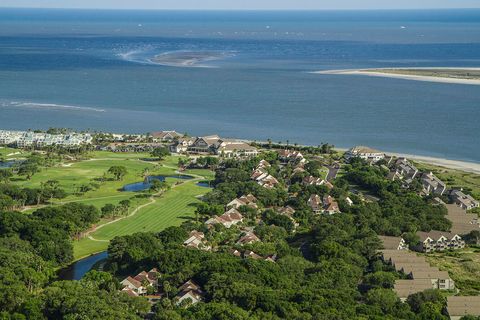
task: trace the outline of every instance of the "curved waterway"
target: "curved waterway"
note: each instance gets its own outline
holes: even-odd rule
[[[97,254],[92,255],[79,260],[64,268],[58,271],[58,280],[78,280],[82,279],[85,274],[92,269],[93,266],[98,262],[108,257],[107,251],[104,251]]]

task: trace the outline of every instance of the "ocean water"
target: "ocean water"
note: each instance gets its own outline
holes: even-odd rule
[[[66,127],[83,130],[107,130],[125,133],[139,133],[173,129],[194,135],[219,134],[223,136],[316,145],[326,141],[342,148],[363,144],[383,150],[480,162],[480,86],[423,82],[352,75],[311,74],[319,70],[387,67],[480,67],[480,10],[280,12],[215,12],[52,10],[0,9],[0,129],[16,129]]]

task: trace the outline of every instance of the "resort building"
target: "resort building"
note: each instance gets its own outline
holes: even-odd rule
[[[187,152],[188,148],[195,142],[195,138],[185,137],[187,138],[181,138],[177,139],[174,143],[169,146],[169,148],[170,152],[175,153],[183,153]]]
[[[226,158],[241,157],[254,157],[258,155],[258,149],[246,143],[237,140],[225,139],[221,139],[213,146],[215,155],[216,154]]]
[[[151,137],[153,138],[153,141],[164,142],[170,141],[168,142],[170,142],[178,139],[183,137],[184,135],[179,133],[175,131],[161,131],[159,132],[155,132],[151,133]]]
[[[33,147],[41,147],[55,145],[68,148],[69,147],[75,147],[86,144],[91,144],[93,138],[90,134],[86,133],[51,134],[41,132],[25,131],[10,131],[0,130],[0,144],[9,145],[14,145],[20,148]]]
[[[385,158],[385,154],[379,151],[369,147],[363,146],[355,146],[346,152],[345,155],[346,160],[348,161],[353,158],[360,158],[373,163],[377,162]]]
[[[470,195],[468,195],[464,194],[461,190],[452,190],[449,195],[454,203],[459,206],[463,209],[468,210],[480,207],[480,203],[476,200]]]
[[[432,193],[438,195],[442,195],[446,190],[446,184],[443,182],[431,172],[429,173],[424,173],[421,178],[421,180],[423,187],[423,192],[428,195],[428,194]]]
[[[480,296],[447,296],[447,312],[451,320],[458,320],[466,316],[473,316],[480,317]]]
[[[218,135],[210,135],[212,136],[197,137],[193,143],[189,146],[187,151],[193,153],[202,153],[204,154],[213,153],[215,144],[221,139]]]
[[[414,249],[422,252],[427,253],[436,251],[453,250],[461,249],[465,247],[465,243],[459,235],[454,233],[438,231],[423,232],[419,231],[417,235],[420,239],[419,245],[415,246]]]

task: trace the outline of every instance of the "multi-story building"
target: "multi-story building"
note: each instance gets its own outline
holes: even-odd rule
[[[421,242],[415,248],[416,250],[427,253],[437,251],[451,250],[455,250],[460,249],[465,247],[465,241],[457,234],[448,232],[436,231],[431,231],[429,232],[416,232]]]
[[[385,154],[384,153],[369,147],[365,146],[355,146],[349,150],[345,153],[345,157],[347,161],[353,158],[360,158],[374,163],[379,161],[385,158]]]

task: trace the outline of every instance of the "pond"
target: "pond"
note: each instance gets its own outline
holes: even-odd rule
[[[95,254],[79,260],[64,268],[59,270],[58,275],[58,280],[80,280],[87,272],[91,270],[94,265],[98,262],[108,257],[107,251],[105,251]]]
[[[188,175],[172,175],[168,176],[162,175],[156,175],[154,176],[148,176],[145,180],[145,181],[129,184],[123,186],[122,191],[133,192],[137,192],[147,190],[151,187],[151,184],[152,180],[156,180],[165,181],[166,178],[172,178],[177,179],[188,180],[193,179],[193,177]]]
[[[0,169],[10,168],[17,164],[21,163],[21,161],[17,160],[9,160],[11,161],[0,162]]]
[[[210,183],[209,181],[201,181],[195,184],[198,186],[208,188],[213,188]]]

